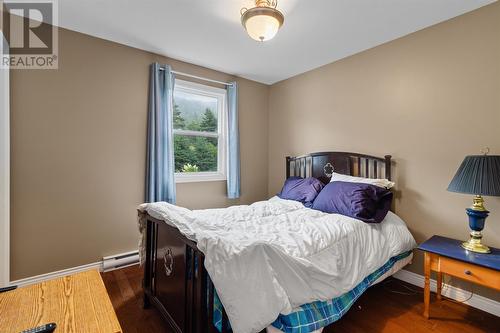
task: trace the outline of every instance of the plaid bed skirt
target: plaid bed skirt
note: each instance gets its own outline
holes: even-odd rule
[[[287,315],[281,315],[271,324],[276,328],[286,333],[305,333],[312,332],[328,325],[340,319],[350,308],[359,297],[379,278],[391,269],[396,262],[409,256],[413,252],[409,251],[396,256],[389,259],[384,265],[368,276],[354,288],[341,296],[328,301],[318,301],[300,306],[298,310]],[[222,312],[223,306],[218,296],[215,291],[214,296],[214,325],[220,332],[222,328]]]

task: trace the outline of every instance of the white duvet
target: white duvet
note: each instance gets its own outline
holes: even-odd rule
[[[398,216],[390,212],[381,224],[368,224],[358,220],[337,214],[328,214],[306,208],[301,203],[275,198],[245,206],[235,206],[222,209],[190,210],[163,202],[140,205],[139,209],[178,228],[186,237],[197,242],[198,247],[205,255],[205,266],[217,290],[235,333],[245,333],[258,332],[270,325],[281,314],[288,314],[301,305],[319,300],[329,300],[345,293],[353,288],[392,257],[415,248],[416,243],[405,224]]]

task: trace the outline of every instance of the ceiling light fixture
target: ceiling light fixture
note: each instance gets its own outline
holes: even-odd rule
[[[241,21],[247,32],[252,39],[263,42],[273,39],[284,22],[284,16],[280,11],[276,9],[277,5],[277,0],[255,0],[256,7],[250,9],[244,8],[241,9]]]

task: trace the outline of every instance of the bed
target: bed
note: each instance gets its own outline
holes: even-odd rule
[[[415,241],[401,219],[391,211],[380,225],[375,226],[335,214],[327,214],[306,208],[300,203],[274,197],[269,200],[255,203],[251,205],[199,211],[192,211],[165,203],[144,204],[139,209],[139,224],[142,236],[141,257],[144,263],[144,307],[154,305],[175,332],[230,332],[232,327],[235,332],[264,332],[267,326],[269,332],[314,332],[339,319],[367,288],[389,276],[411,261]],[[379,157],[347,152],[324,152],[286,158],[286,176],[315,177],[327,185],[333,172],[368,178],[391,178],[391,156]]]

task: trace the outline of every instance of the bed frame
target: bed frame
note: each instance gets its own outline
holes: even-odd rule
[[[143,287],[144,291],[144,307],[155,306],[174,332],[181,333],[207,333],[218,332],[213,323],[214,301],[214,286],[204,267],[204,255],[197,247],[196,243],[187,239],[175,228],[145,213],[139,212],[139,216],[146,225],[146,235],[145,258]],[[391,156],[387,155],[383,158],[363,154],[343,152],[322,152],[293,157],[286,157],[286,177],[295,176],[319,178],[325,184],[329,182],[332,172],[369,178],[384,178],[391,179]],[[221,323],[223,333],[227,333],[229,329],[229,321],[224,310]]]

